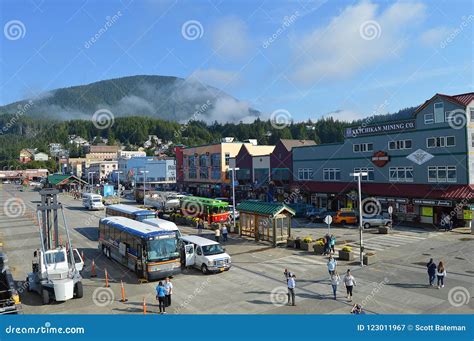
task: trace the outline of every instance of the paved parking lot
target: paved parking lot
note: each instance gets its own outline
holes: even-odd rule
[[[333,300],[326,266],[327,258],[304,251],[285,248],[271,248],[268,244],[258,243],[232,235],[225,248],[232,257],[233,267],[229,272],[205,276],[193,268],[173,278],[174,288],[173,303],[167,312],[177,314],[207,314],[318,313],[347,314],[352,305],[344,299],[344,286],[339,287],[337,300]],[[460,233],[429,232],[414,228],[395,228],[390,235],[379,235],[370,230],[363,232],[366,248],[377,253],[378,260],[375,264],[361,268],[357,262],[338,262],[339,273],[351,268],[356,279],[354,302],[363,303],[367,313],[474,313],[473,297],[474,287],[473,244],[474,236]],[[154,297],[156,283],[139,284],[135,274],[102,256],[97,247],[97,228],[99,219],[105,212],[91,212],[83,210],[80,201],[61,195],[74,246],[84,253],[87,267],[84,271],[84,298],[43,306],[38,295],[24,291],[21,295],[25,314],[46,313],[114,314],[131,313],[142,313],[144,299],[147,304],[147,311],[153,313],[158,309]],[[30,191],[21,192],[10,186],[3,186],[0,195],[0,238],[9,257],[13,274],[20,286],[31,269],[32,251],[39,246],[38,228],[34,221],[34,209],[40,198],[38,192]],[[440,290],[426,287],[427,277],[424,264],[431,257],[445,260],[448,273],[446,287]],[[294,235],[320,237],[328,231],[324,224],[308,224],[303,220],[294,220]],[[283,271],[285,267],[297,275],[296,307],[286,306],[286,290]],[[344,241],[358,250],[358,230],[345,227],[334,227],[330,230],[340,242]],[[120,302],[120,281],[123,281],[128,302]],[[97,278],[90,278],[90,265],[93,258],[96,264]],[[105,288],[104,273],[106,268],[112,281],[110,288]],[[197,233],[193,228],[181,227],[183,234]]]

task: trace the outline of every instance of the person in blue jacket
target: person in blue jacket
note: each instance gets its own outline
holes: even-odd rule
[[[427,264],[427,270],[429,277],[429,286],[434,286],[434,282],[436,277],[437,266],[435,262],[434,263],[433,258],[431,258],[429,262]]]
[[[160,281],[157,286],[156,289],[156,299],[158,300],[159,304],[159,309],[161,314],[165,314],[166,313],[165,309],[166,303],[165,305],[166,293],[166,289],[162,282],[163,281]]]

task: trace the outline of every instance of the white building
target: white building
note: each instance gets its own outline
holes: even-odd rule
[[[118,169],[118,161],[99,161],[97,162],[93,162],[90,164],[88,169],[86,173],[90,173],[88,172],[94,173],[93,177],[95,178],[93,179],[107,179],[112,173]]]
[[[49,157],[46,153],[40,152],[35,154],[34,155],[34,161],[48,161]]]

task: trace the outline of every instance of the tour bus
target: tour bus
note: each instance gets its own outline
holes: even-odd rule
[[[231,266],[231,257],[227,254],[225,250],[218,242],[202,237],[191,235],[193,236],[182,236],[179,242],[179,248],[182,254],[182,261],[185,266],[192,266],[201,270],[204,275],[212,272],[219,272],[228,271]]]
[[[101,210],[105,208],[105,207],[102,201],[102,196],[97,194],[91,193],[84,193],[82,197],[83,203],[83,207],[89,210]]]
[[[175,232],[177,239],[181,238],[181,233],[179,229],[175,223],[170,221],[158,218],[154,218],[150,219],[146,219],[142,222],[150,225],[155,226],[161,229]]]
[[[178,240],[174,231],[166,230],[147,224],[124,217],[109,217],[100,219],[99,226],[99,248],[105,256],[118,262],[136,273],[139,279],[144,278],[148,280],[155,280],[174,275],[181,272],[181,268],[180,253],[178,247]]]
[[[153,211],[145,209],[138,208],[130,205],[120,204],[111,205],[107,206],[106,211],[106,217],[113,216],[119,216],[126,217],[133,220],[142,221],[146,219],[157,218],[157,213]]]
[[[229,219],[230,213],[227,209],[228,203],[223,201],[213,199],[194,196],[188,196],[180,199],[180,208],[183,215],[196,217],[204,220],[208,222],[209,224],[214,223],[220,223],[225,222]]]

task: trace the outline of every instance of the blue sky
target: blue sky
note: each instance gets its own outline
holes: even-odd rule
[[[0,41],[0,104],[6,104],[57,88],[90,83],[100,80],[138,74],[172,75],[185,78],[192,77],[199,81],[219,88],[267,114],[277,110],[287,110],[296,121],[330,115],[342,119],[355,119],[377,113],[393,112],[405,107],[420,104],[437,92],[451,94],[473,91],[473,41],[474,11],[471,1],[452,0],[440,1],[349,1],[329,0],[271,1],[249,0],[235,1],[197,0],[193,1],[111,0],[1,0],[0,21],[4,29]]]

